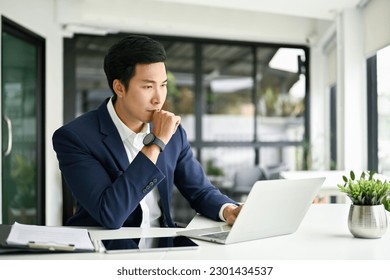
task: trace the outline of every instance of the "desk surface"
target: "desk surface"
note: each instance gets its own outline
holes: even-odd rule
[[[350,171],[340,170],[303,170],[301,171],[284,171],[280,173],[280,177],[287,179],[298,179],[305,178],[322,177],[326,177],[325,181],[323,185],[324,188],[337,188],[338,184],[344,185],[343,176],[349,177]],[[374,178],[382,180],[386,180],[389,181],[390,177],[380,174],[374,174]],[[361,171],[356,171],[355,174],[358,179],[361,175]]]
[[[85,259],[89,260],[100,259],[109,259],[116,260],[120,259],[155,260],[184,260],[189,259],[208,260],[228,259],[237,260],[253,260],[257,259],[280,260],[288,260],[292,259],[303,260],[334,260],[343,259],[352,260],[361,259],[365,260],[374,259],[390,260],[390,235],[389,230],[381,239],[359,239],[352,236],[348,230],[347,221],[349,204],[313,204],[309,210],[298,230],[293,234],[227,245],[222,245],[201,241],[194,241],[200,245],[198,249],[194,250],[134,253],[109,254],[103,253],[80,253],[25,255],[1,255],[0,259],[40,259],[44,260],[51,259]],[[90,230],[92,239],[100,239],[149,236],[174,236],[179,229],[169,228],[152,228],[148,229],[132,228],[123,228],[116,230],[95,229]],[[192,228],[199,228],[219,224],[197,215],[188,226]]]
[[[303,171],[284,171],[280,173],[280,177],[287,179],[295,179],[308,178],[321,177],[325,177],[325,180],[322,188],[327,188],[338,189],[337,186],[339,184],[344,184],[344,182],[342,176],[348,176],[349,173],[345,171],[338,170],[318,171],[312,171],[305,170]]]
[[[340,170],[313,171],[311,170],[304,170],[302,171],[284,171],[280,173],[281,178],[288,179],[314,178],[317,177],[325,177],[325,180],[318,194],[320,198],[321,197],[329,197],[333,196],[337,198],[337,203],[343,203],[347,202],[350,203],[350,201],[345,194],[341,192],[337,185],[344,183],[342,176],[348,175],[348,172]]]
[[[280,173],[281,178],[288,179],[315,178],[313,177],[325,177],[325,180],[320,190],[319,195],[329,196],[333,196],[338,197],[338,202],[346,203],[350,203],[350,199],[346,195],[345,193],[341,192],[337,185],[344,185],[343,176],[349,177],[350,171],[342,170],[301,170],[299,171],[284,171]],[[385,175],[379,174],[375,174],[374,177],[375,179],[379,179],[383,181],[390,181],[390,177]],[[356,176],[358,179],[363,171],[355,171]]]

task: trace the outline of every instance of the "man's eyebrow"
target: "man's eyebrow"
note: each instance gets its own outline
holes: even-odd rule
[[[142,82],[149,83],[157,83],[157,81],[153,80],[145,79],[143,80],[142,81]],[[168,81],[168,79],[167,79],[162,82],[163,83],[167,83]]]

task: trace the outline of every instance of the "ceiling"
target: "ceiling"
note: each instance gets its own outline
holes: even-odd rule
[[[225,8],[229,9],[253,11],[294,16],[330,20],[334,19],[335,13],[342,10],[356,7],[359,5],[363,6],[371,0],[238,0],[162,0],[152,0],[152,1],[176,3],[186,5],[198,5],[203,6]]]
[[[336,12],[344,9],[353,8],[359,5],[365,5],[369,0],[270,0],[168,0],[146,0],[151,2],[174,3],[178,5],[187,5],[209,7],[213,7],[224,9],[246,10],[301,17],[332,20]],[[98,89],[107,89],[106,81],[102,66],[103,58],[108,48],[124,34],[112,34],[108,36],[75,36],[74,41],[75,45],[77,86],[80,90],[93,88]],[[242,48],[225,47],[227,48],[210,46],[204,50],[207,60],[204,61],[205,73],[211,74],[216,73],[223,76],[250,75],[251,69],[246,69],[249,60],[250,61],[251,52]],[[194,66],[191,59],[194,55],[193,50],[189,44],[177,43],[168,42],[163,42],[166,48],[168,56],[171,62],[168,66],[171,71],[178,73],[182,73],[177,78],[184,82],[189,80],[188,75],[194,72]],[[264,79],[278,77],[288,81],[288,87],[291,87],[297,79],[297,74],[292,75],[287,72],[269,69],[266,71],[262,72]],[[264,48],[256,54],[260,65],[268,65],[269,61],[275,53],[277,49],[271,48]],[[226,71],[219,71],[223,68]],[[274,83],[278,83],[277,79]]]

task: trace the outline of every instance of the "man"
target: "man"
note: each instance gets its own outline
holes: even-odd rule
[[[161,44],[147,37],[141,36],[128,36],[110,48],[104,60],[104,68],[113,96],[104,101],[98,109],[87,113],[58,129],[53,136],[53,145],[58,157],[60,169],[77,203],[77,211],[66,224],[76,226],[101,226],[114,229],[124,226],[159,227],[174,227],[170,212],[173,185],[175,185],[196,211],[215,220],[223,220],[232,225],[241,208],[237,203],[227,197],[211,184],[198,161],[194,158],[179,116],[162,109],[167,95],[167,75],[165,66],[166,54]]]

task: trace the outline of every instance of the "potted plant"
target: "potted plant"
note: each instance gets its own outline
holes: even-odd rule
[[[34,161],[28,161],[26,157],[19,155],[15,155],[15,162],[12,170],[11,171],[11,178],[15,186],[16,192],[10,204],[10,210],[13,218],[19,222],[24,223],[34,223],[36,214],[36,195],[34,185],[36,178],[36,170],[35,172],[36,165]]]
[[[373,171],[363,171],[358,179],[356,178],[354,172],[350,171],[350,177],[343,176],[344,185],[338,185],[339,189],[351,199],[352,203],[349,213],[348,222],[348,226],[353,236],[363,238],[379,238],[387,231],[387,222],[386,209],[390,210],[389,208],[384,208],[390,206],[389,198],[390,194],[390,186],[389,182],[374,178],[375,172]]]

